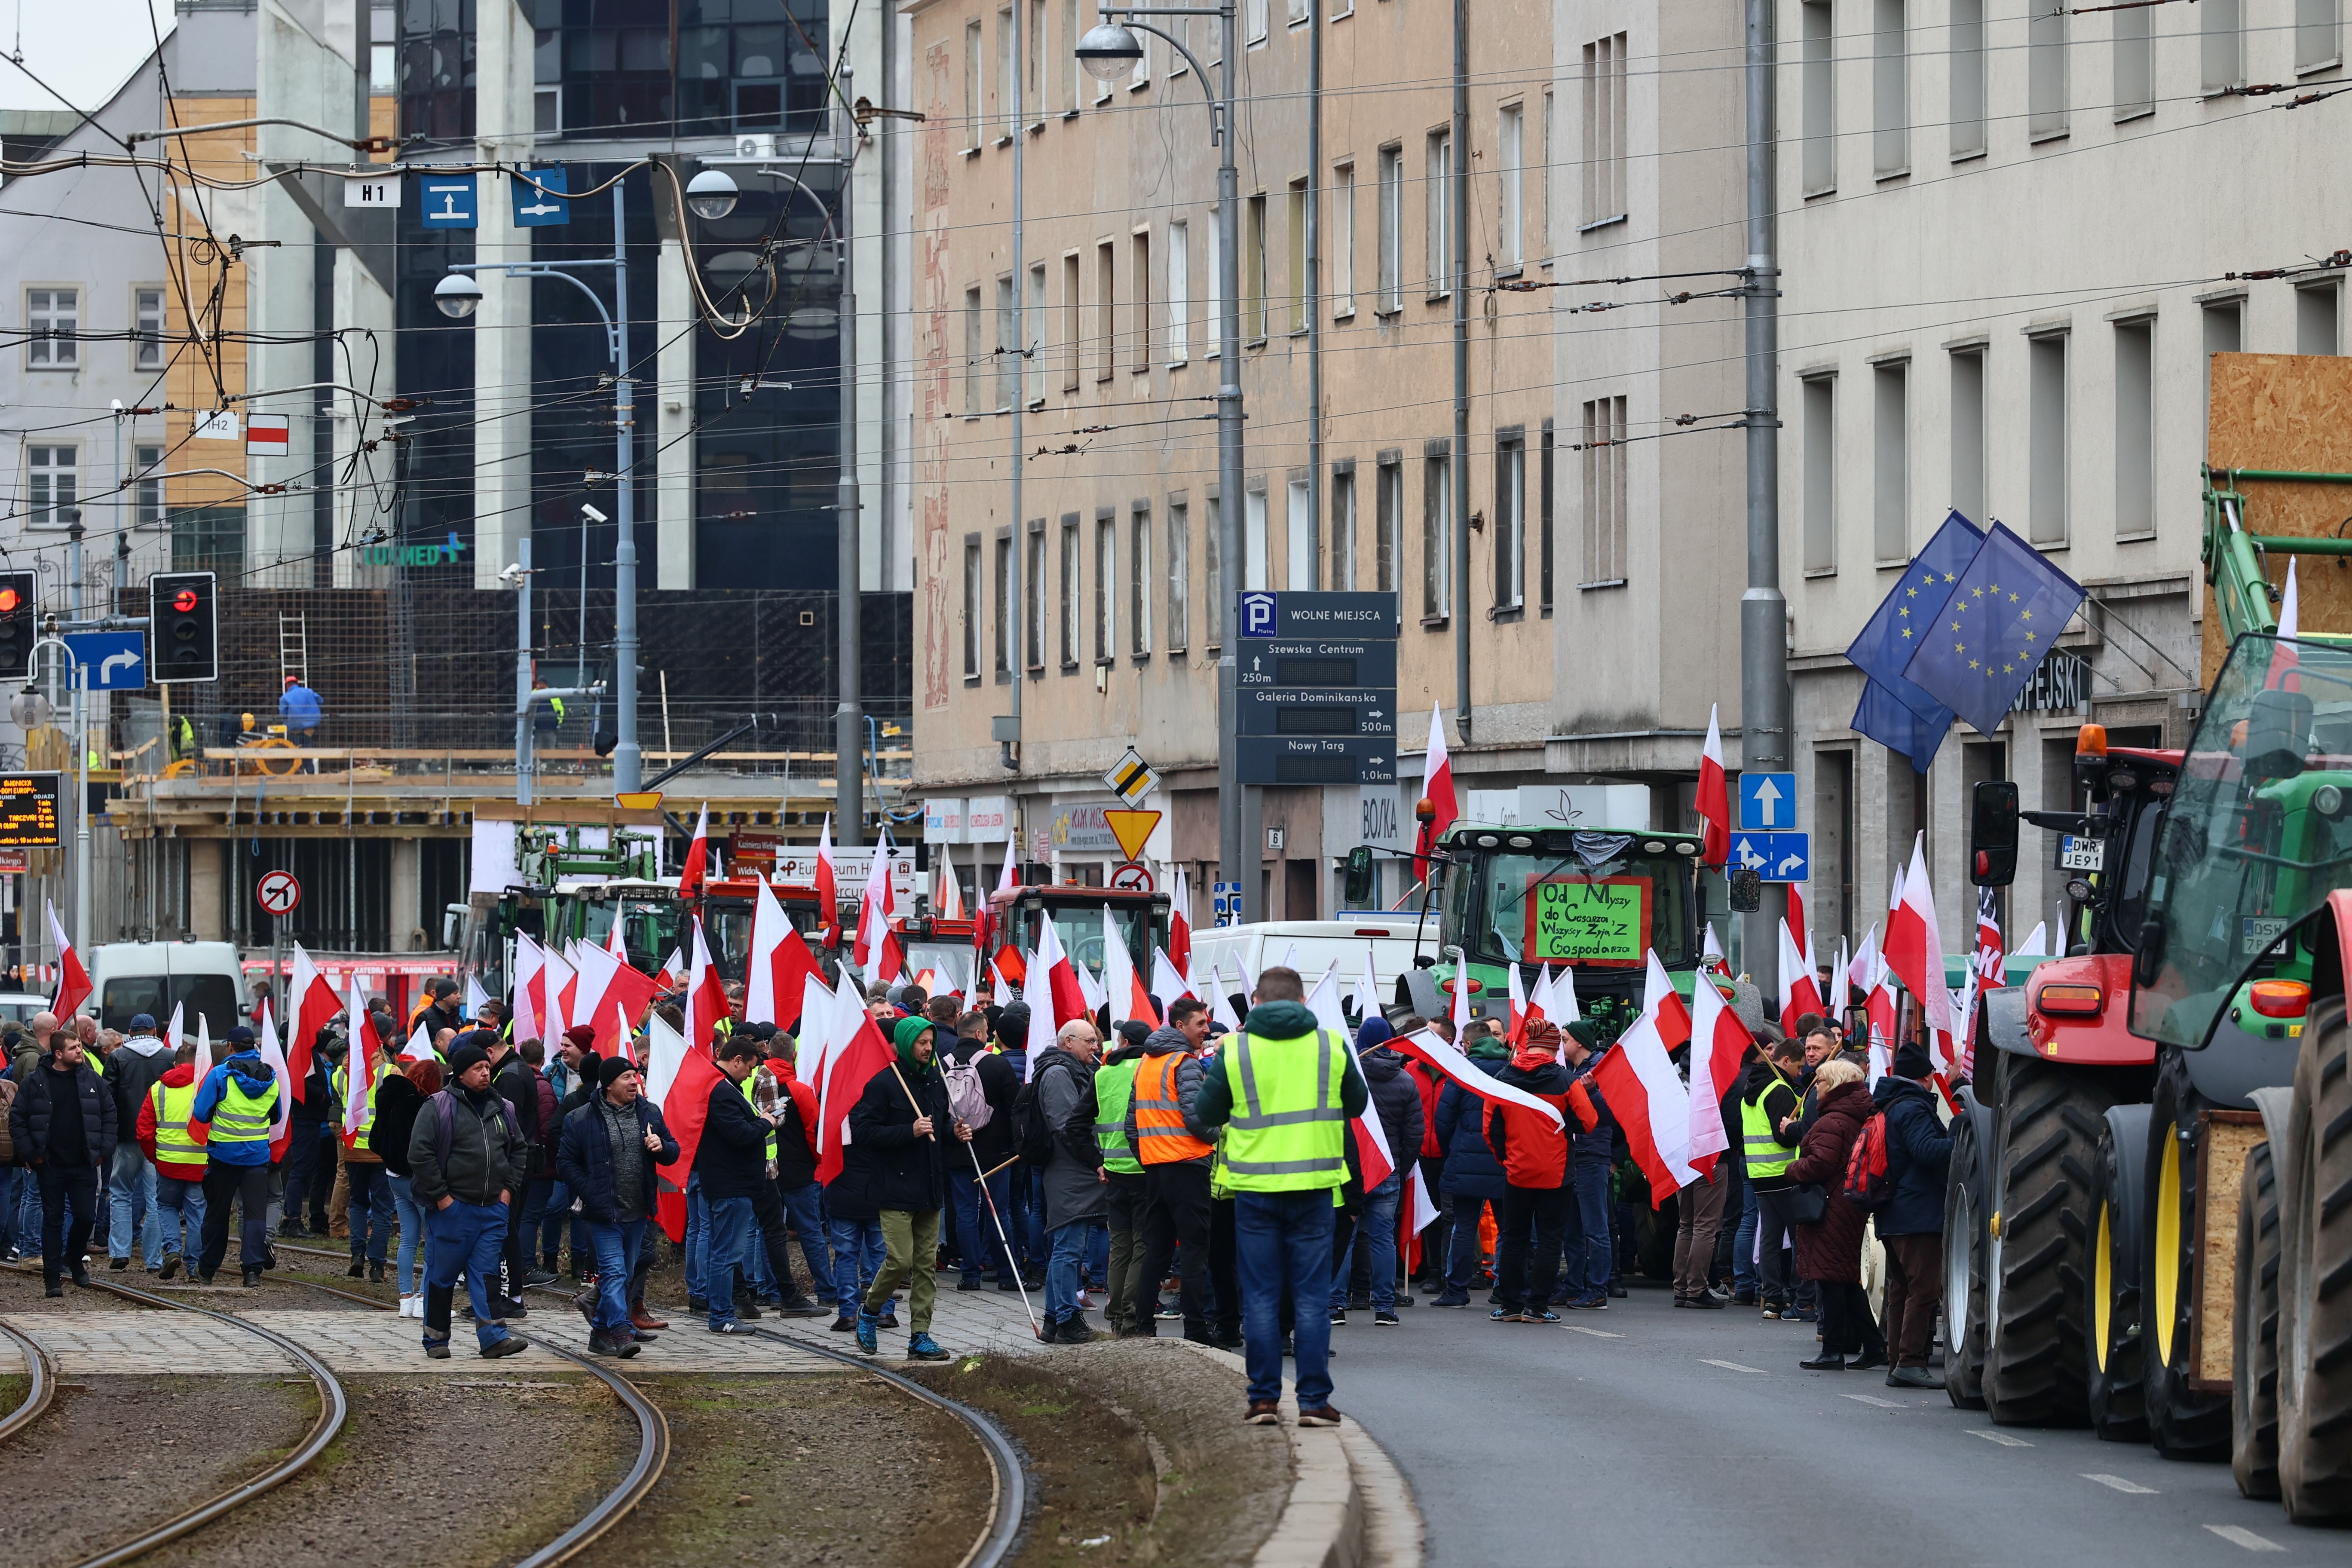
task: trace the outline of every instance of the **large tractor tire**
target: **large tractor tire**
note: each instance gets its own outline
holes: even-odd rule
[[[2279,1307],[2280,1237],[2278,1191],[2271,1148],[2265,1142],[2248,1152],[2240,1188],[2236,1245],[2234,1331],[2236,1373],[2231,1399],[2231,1469],[2242,1494],[2251,1499],[2276,1499],[2281,1493],[2278,1475],[2277,1335]]]
[[[2143,1262],[2142,1354],[2149,1436],[2159,1453],[2168,1458],[2196,1461],[2224,1460],[2231,1451],[2228,1397],[2190,1387],[2194,1257],[2201,1195],[2197,1189],[2196,1128],[2205,1104],[2176,1061],[2168,1061],[2160,1072],[2149,1114],[2146,1202],[2139,1254]]]
[[[1972,1410],[1984,1408],[1982,1380],[1986,1331],[1986,1215],[1979,1195],[1983,1190],[1981,1165],[1986,1157],[1975,1132],[1976,1119],[1965,1111],[1951,1122],[1952,1142],[1944,1212],[1945,1265],[1944,1316],[1947,1340],[1943,1383],[1954,1406]]]
[[[2148,1437],[2141,1354],[2141,1278],[2138,1247],[2143,1183],[2139,1167],[2146,1143],[2146,1107],[2133,1106],[2110,1109],[2095,1154],[2092,1195],[2091,1276],[2084,1290],[2084,1334],[2090,1354],[2086,1373],[2086,1408],[2095,1432],[2103,1440],[2145,1444]]]
[[[2316,1011],[2306,1028],[2294,1074],[2285,1156],[2279,1163],[2281,1178],[2277,1406],[2278,1478],[2281,1499],[2290,1518],[2301,1524],[2352,1519],[2352,1070],[2347,1070],[2352,1037],[2340,999]]]
[[[2014,1057],[2006,1062],[1994,1185],[1999,1203],[1989,1226],[1989,1295],[1983,1392],[1991,1418],[2000,1425],[2070,1425],[2085,1419],[2087,1349],[2083,1332],[2091,1223],[2090,1191],[2097,1144],[2114,1093],[2106,1077]]]

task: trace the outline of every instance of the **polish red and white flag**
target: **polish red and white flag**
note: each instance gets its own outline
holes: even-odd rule
[[[873,849],[867,881],[860,908],[852,961],[863,972],[878,952],[893,910],[888,838],[885,832]]]
[[[1695,807],[1705,824],[1701,861],[1710,867],[1723,867],[1727,861],[1731,831],[1731,818],[1718,719],[1718,705],[1711,705],[1709,725],[1700,761]]]
[[[261,1001],[257,1026],[257,1049],[283,1084],[290,1077],[288,1059],[281,1047],[268,999]],[[282,1095],[277,1103],[271,1139],[271,1160],[282,1161],[291,1140],[290,1109]]]
[[[1618,1125],[1623,1130],[1633,1156],[1650,1182],[1654,1209],[1699,1175],[1690,1163],[1690,1093],[1675,1069],[1652,1013],[1646,1010],[1595,1065],[1592,1073]]]
[[[1915,840],[1914,855],[1904,879],[1900,903],[1890,915],[1885,946],[1887,963],[1898,980],[1917,998],[1935,1043],[1931,1047],[1932,1064],[1941,1072],[1949,1059],[1949,1041],[1952,1034],[1951,996],[1944,979],[1944,956],[1931,884],[1924,860],[1924,831]]]
[[[1539,1097],[1482,1072],[1466,1056],[1426,1027],[1410,1035],[1392,1037],[1386,1045],[1444,1075],[1449,1081],[1488,1101],[1517,1105],[1548,1117],[1554,1127],[1565,1124],[1559,1108]]]
[[[321,973],[299,942],[293,948],[288,993],[291,1007],[288,1019],[287,1069],[294,1099],[303,1100],[319,1032],[333,1020],[342,1007],[332,984]]]
[[[1809,1015],[1820,1015],[1822,1009],[1816,979],[1786,920],[1777,925],[1780,989],[1782,999],[1780,1019],[1783,1035],[1794,1035],[1799,1021]]]
[[[1189,981],[1168,952],[1155,947],[1153,953],[1153,974],[1151,988],[1159,996],[1163,1006],[1171,1005],[1179,996],[1196,994]]]
[[[764,878],[757,879],[746,980],[745,1021],[770,1024],[789,1031],[794,1029],[801,1019],[806,976],[817,972],[816,962]]]
[[[700,919],[694,919],[685,1020],[688,1054],[708,1057],[717,1038],[719,1023],[730,1016],[730,1005],[725,994],[723,975],[710,958]]]
[[[1414,857],[1415,879],[1426,882],[1430,868],[1430,857],[1441,837],[1459,816],[1459,807],[1446,744],[1441,706],[1433,704],[1422,793],[1415,812],[1419,819],[1421,805],[1431,809],[1426,819],[1417,821]]]
[[[815,882],[820,924],[820,946],[838,947],[840,939],[838,888],[830,834],[831,816],[828,812],[822,826],[816,851]]]
[[[346,1081],[342,1137],[347,1148],[354,1147],[359,1131],[368,1120],[380,1047],[372,1012],[367,1008],[356,972],[348,977],[346,1027],[349,1048],[345,1062]]]
[[[1190,914],[1191,900],[1188,871],[1180,866],[1175,872],[1174,895],[1171,900],[1170,938],[1168,949],[1168,958],[1180,974],[1190,977],[1192,951]]]
[[[1712,1157],[1728,1149],[1730,1141],[1722,1116],[1722,1103],[1740,1074],[1753,1037],[1711,981],[1702,976],[1694,990],[1692,1045],[1688,1060],[1690,1096],[1690,1148],[1695,1156]]]
[[[526,933],[516,933],[514,966],[510,993],[513,1007],[513,1034],[518,1041],[534,1038],[547,1039],[551,1037],[544,1026],[545,1004],[544,949]]]
[[[1653,948],[1646,952],[1647,966],[1643,1005],[1644,1015],[1652,1018],[1661,1040],[1668,1052],[1679,1048],[1691,1038],[1692,1022],[1688,1005],[1683,1000]]]
[[[551,1042],[562,1037],[572,1023],[568,1005],[575,987],[575,974],[572,965],[562,952],[551,946],[541,948],[541,985],[545,1008],[543,1021],[548,1033],[541,1037]]]
[[[58,958],[58,987],[50,1011],[61,1021],[71,1018],[93,990],[92,983],[67,935],[51,900],[47,907],[47,921]]]
[[[848,1010],[856,1004],[845,1000],[836,1004],[844,1009],[836,1026],[843,1031],[842,1041],[827,1053],[820,1090],[818,1182],[829,1183],[841,1175],[849,1140],[848,1115],[873,1079],[894,1065],[894,1052],[867,1011],[860,1007],[854,1014]]]
[[[697,825],[685,855],[678,884],[678,892],[681,899],[690,899],[700,892],[704,885],[708,853],[708,802],[701,806]]]
[[[1090,1011],[1075,966],[1063,947],[1055,922],[1050,918],[1041,921],[1042,931],[1039,946],[1028,968],[1023,993],[1035,1013],[1049,1016],[1055,1029],[1087,1016]],[[1041,999],[1050,1005],[1041,1006]]]

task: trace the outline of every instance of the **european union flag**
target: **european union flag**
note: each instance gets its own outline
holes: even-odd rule
[[[1952,592],[1904,671],[1910,679],[1984,734],[1991,735],[2084,597],[2084,590],[2015,534],[1998,523],[1960,574]]]
[[[1908,567],[1847,651],[1848,658],[1869,678],[1854,721],[1855,730],[1909,757],[1924,773],[1952,721],[1952,710],[1903,673],[1930,626],[1943,612],[1964,568],[1981,547],[1985,535],[1955,510]]]

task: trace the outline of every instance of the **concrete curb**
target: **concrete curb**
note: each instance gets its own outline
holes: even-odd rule
[[[1283,1427],[1294,1458],[1292,1491],[1276,1527],[1253,1559],[1253,1568],[1422,1568],[1424,1523],[1405,1479],[1376,1440],[1350,1418],[1337,1428],[1302,1428],[1297,1426],[1296,1395],[1286,1394],[1282,1402]],[[1188,1341],[1168,1341],[1239,1372],[1245,1366],[1241,1355]]]

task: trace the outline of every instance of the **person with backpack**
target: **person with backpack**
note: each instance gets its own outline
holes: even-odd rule
[[[1934,1069],[1926,1049],[1916,1041],[1904,1044],[1873,1095],[1878,1116],[1883,1119],[1885,1199],[1874,1211],[1875,1228],[1886,1256],[1885,1332],[1892,1363],[1885,1380],[1888,1385],[1933,1389],[1942,1382],[1927,1371],[1927,1357],[1943,1284],[1943,1207],[1952,1139],[1937,1113],[1936,1094],[1928,1083]]]
[[[1093,1334],[1079,1300],[1081,1275],[1093,1225],[1108,1212],[1108,1188],[1090,1115],[1082,1113],[1096,1068],[1100,1039],[1091,1023],[1080,1018],[1062,1026],[1052,1047],[1038,1057],[1014,1107],[1015,1134],[1024,1164],[1030,1169],[1050,1247],[1045,1276],[1045,1318],[1041,1335],[1046,1343],[1089,1343]]]
[[[1805,1052],[1802,1040],[1790,1037],[1766,1042],[1733,1086],[1734,1103],[1738,1112],[1741,1154],[1748,1184],[1756,1195],[1758,1210],[1759,1294],[1763,1320],[1779,1320],[1790,1308],[1794,1298],[1782,1237],[1794,1226],[1790,1195],[1795,1184],[1789,1173],[1797,1157],[1801,1101],[1796,1086]]]
[[[1017,1072],[1003,1055],[990,1050],[984,1034],[985,1016],[969,1012],[956,1022],[962,1033],[944,1044],[938,1056],[954,1117],[972,1131],[967,1156],[952,1163],[948,1173],[959,1247],[961,1292],[982,1289],[984,1271],[992,1268],[1001,1292],[1018,1292],[1016,1264],[1006,1245],[1014,1236],[1010,1162],[1014,1155],[1012,1109],[1023,1085]]]
[[[465,1276],[481,1356],[498,1359],[527,1348],[493,1312],[491,1293],[498,1281],[506,1245],[509,1206],[527,1162],[527,1141],[512,1109],[493,1087],[490,1057],[483,1046],[470,1038],[449,1052],[452,1083],[429,1099],[415,1117],[408,1153],[414,1195],[429,1217],[424,1344],[428,1358],[448,1359],[452,1295],[460,1272]]]
[[[1212,1163],[1216,1134],[1196,1120],[1195,1107],[1205,1071],[1198,1053],[1207,1036],[1208,1010],[1198,999],[1183,995],[1171,1005],[1169,1024],[1149,1035],[1131,1074],[1132,1088],[1121,1130],[1141,1167],[1143,1200],[1139,1219],[1142,1254],[1134,1265],[1129,1310],[1136,1337],[1154,1336],[1161,1286],[1172,1255],[1177,1258],[1184,1338],[1211,1343],[1203,1289],[1210,1240]]]
[[[1817,1106],[1788,1175],[1798,1186],[1818,1188],[1823,1203],[1820,1220],[1796,1226],[1800,1273],[1814,1282],[1821,1312],[1822,1336],[1820,1353],[1799,1363],[1808,1371],[1860,1370],[1885,1365],[1885,1342],[1872,1317],[1861,1281],[1860,1259],[1867,1213],[1844,1194],[1851,1149],[1873,1107],[1863,1068],[1838,1058],[1819,1066],[1811,1080]]]
[[[929,1332],[935,1302],[935,1263],[950,1144],[970,1139],[970,1129],[956,1122],[933,1058],[936,1028],[927,1018],[901,1018],[893,1031],[894,1063],[871,1078],[850,1112],[844,1183],[854,1182],[864,1204],[872,1206],[885,1243],[885,1261],[866,1291],[854,1329],[860,1350],[871,1356],[878,1352],[877,1330],[894,1292],[903,1285],[908,1292],[908,1359],[937,1362],[950,1357]]]

